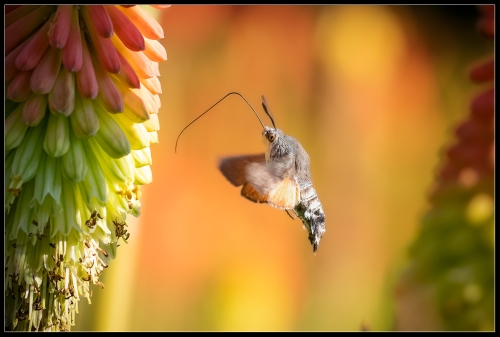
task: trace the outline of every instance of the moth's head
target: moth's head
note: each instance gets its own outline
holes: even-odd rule
[[[277,141],[283,136],[283,132],[281,130],[266,126],[265,127],[262,133],[263,136],[266,144],[270,145]]]

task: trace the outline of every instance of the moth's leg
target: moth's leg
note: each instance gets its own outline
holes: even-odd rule
[[[293,220],[294,220],[296,219],[292,217],[288,211],[289,210],[285,210],[289,217]],[[297,214],[293,208],[294,213],[297,215]]]

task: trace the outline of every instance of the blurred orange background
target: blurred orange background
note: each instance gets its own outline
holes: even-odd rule
[[[122,245],[103,278],[105,290],[95,287],[91,305],[82,302],[74,331],[329,331],[390,330],[393,326],[393,287],[405,262],[407,248],[418,229],[419,219],[427,209],[426,194],[433,180],[433,172],[440,160],[440,150],[451,140],[453,124],[467,114],[471,97],[478,90],[465,75],[471,62],[492,50],[492,42],[481,38],[474,28],[478,14],[475,6],[174,6],[163,11],[151,10],[163,25],[168,60],[160,65],[162,86],[159,143],[152,146],[153,183],[143,187],[141,217],[128,219],[130,242]],[[278,128],[299,140],[309,154],[313,182],[326,214],[326,232],[315,255],[299,219],[291,220],[285,212],[246,200],[217,170],[217,160],[223,156],[264,152],[260,124],[244,101],[233,94],[182,133],[176,153],[174,147],[178,134],[185,126],[230,91],[238,91],[253,105],[267,126],[271,124],[261,109],[260,96],[264,93]]]

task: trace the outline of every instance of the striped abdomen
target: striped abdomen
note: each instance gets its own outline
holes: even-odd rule
[[[308,238],[313,246],[314,253],[317,249],[321,238],[325,231],[324,212],[322,208],[322,205],[311,182],[301,185],[300,186],[300,201],[294,209],[295,212],[309,232]]]

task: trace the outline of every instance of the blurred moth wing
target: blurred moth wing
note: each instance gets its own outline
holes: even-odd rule
[[[289,166],[283,163],[266,163],[265,154],[256,155],[225,157],[219,162],[219,168],[228,181],[235,186],[242,186],[241,195],[250,200],[257,203],[268,203],[275,208],[284,209],[292,209],[299,203],[300,197],[300,189],[295,179],[286,177],[293,174]]]
[[[256,190],[252,185],[247,182],[246,175],[246,169],[249,164],[265,163],[265,154],[260,154],[258,155],[249,155],[226,157],[221,159],[219,163],[219,169],[230,183],[237,187],[243,185],[241,191],[241,195],[251,201],[258,203],[267,203],[267,196],[263,193]]]
[[[266,163],[265,154],[259,154],[257,155],[250,155],[234,156],[226,157],[222,158],[219,162],[219,169],[226,178],[230,183],[237,187],[243,185],[246,181],[246,175],[245,170],[246,166],[250,163]]]
[[[241,191],[241,195],[251,201],[258,203],[267,203],[268,199],[267,195],[262,195],[257,192],[249,183],[245,183],[242,188]]]
[[[272,206],[279,209],[285,210],[290,209],[294,209],[297,204],[299,203],[300,193],[299,185],[295,182],[289,178],[285,178],[282,182],[277,185],[268,195],[268,203]]]
[[[293,176],[293,166],[291,166],[285,162],[269,162],[265,163],[249,163],[246,167],[246,180],[261,194],[267,196],[267,202],[272,206],[279,209],[292,209],[298,204],[300,196],[300,190],[298,185]]]

